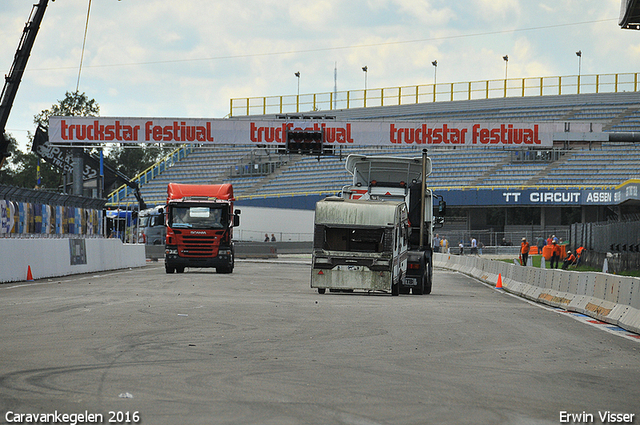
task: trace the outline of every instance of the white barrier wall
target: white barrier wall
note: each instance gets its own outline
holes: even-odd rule
[[[119,239],[92,238],[86,239],[54,239],[38,238],[30,239],[8,238],[0,238],[0,283],[27,280],[27,271],[30,267],[34,279],[110,270],[133,267],[140,267],[146,264],[144,245],[123,244]],[[80,247],[74,249],[76,243]],[[77,263],[82,264],[72,264],[72,260]]]
[[[435,254],[434,266],[458,271],[495,285],[500,277],[503,289],[507,291],[535,301],[584,314],[605,322],[614,324],[640,334],[640,279],[595,272],[579,272],[554,269],[542,269],[515,265],[500,261],[495,261],[475,256],[463,256],[443,254]]]

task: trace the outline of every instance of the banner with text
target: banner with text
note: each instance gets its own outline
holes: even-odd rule
[[[49,138],[51,144],[86,145],[101,143],[183,143],[253,145],[277,145],[286,143],[287,131],[323,131],[325,145],[369,145],[392,146],[404,145],[439,146],[502,146],[549,147],[553,145],[554,133],[563,132],[562,123],[495,123],[467,121],[463,122],[379,121],[358,120],[350,121],[315,120],[275,121],[214,119],[84,117],[50,117]],[[601,127],[587,124],[582,129],[580,124],[572,123],[572,131],[601,132]]]

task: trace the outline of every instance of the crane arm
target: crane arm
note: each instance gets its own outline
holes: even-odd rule
[[[11,69],[5,77],[5,82],[0,99],[0,170],[5,160],[9,155],[8,149],[11,140],[5,135],[5,129],[12,106],[20,83],[25,70],[33,46],[49,0],[39,0],[38,4],[33,5],[31,13],[23,31],[22,37],[18,46]]]

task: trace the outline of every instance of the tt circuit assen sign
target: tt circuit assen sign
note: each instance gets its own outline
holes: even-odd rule
[[[439,195],[444,195],[449,205],[474,206],[584,206],[611,205],[617,204],[615,191],[611,190],[585,189],[549,189],[538,188],[534,189],[511,190],[495,189],[457,190],[438,190]]]
[[[499,123],[473,122],[371,121],[360,120],[348,121],[284,121],[237,120],[223,119],[140,118],[87,117],[50,117],[49,140],[51,144],[84,145],[99,143],[182,143],[257,145],[274,145],[285,144],[287,131],[322,131],[324,144],[347,145],[359,145],[482,146],[523,146],[549,147],[553,145],[554,133],[561,131],[556,123]]]

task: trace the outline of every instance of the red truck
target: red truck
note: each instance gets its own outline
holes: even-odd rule
[[[239,226],[239,218],[240,210],[233,210],[233,189],[231,184],[207,185],[200,185],[169,183],[167,190],[168,196],[165,211],[166,229],[165,262],[166,273],[182,273],[186,267],[215,267],[218,273],[232,273],[234,266],[233,226]]]

